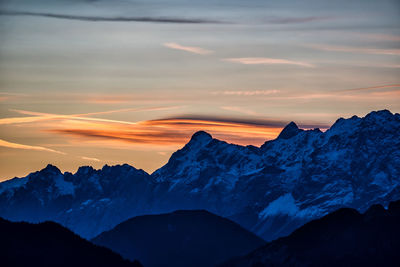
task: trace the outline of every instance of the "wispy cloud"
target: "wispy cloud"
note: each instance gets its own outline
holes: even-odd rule
[[[81,156],[80,158],[84,160],[92,161],[99,162],[102,160],[96,158],[90,157]]]
[[[10,118],[0,119],[0,124],[9,124],[16,123],[31,122],[43,120],[53,120],[68,119],[88,121],[111,123],[128,124],[137,124],[134,122],[122,121],[118,120],[114,120],[98,118],[90,117],[84,117],[84,116],[89,114],[91,115],[95,115],[96,113],[81,114],[69,115],[61,115],[45,113],[36,112],[21,110],[12,110],[21,114],[36,116],[37,117],[32,117]],[[100,112],[100,114],[105,114],[102,112]]]
[[[356,35],[370,39],[381,41],[400,41],[400,36],[398,35],[388,34],[370,33],[350,33],[354,35]]]
[[[16,93],[4,92],[0,92],[0,102],[3,102],[18,98],[22,97],[26,97],[27,96],[26,94]]]
[[[311,47],[318,50],[327,51],[339,52],[354,53],[368,54],[383,55],[396,55],[396,56],[400,55],[400,49],[389,49],[371,48],[355,47],[345,46],[341,46],[321,45],[311,45]]]
[[[4,11],[0,11],[0,16],[28,16],[43,17],[59,19],[72,20],[84,21],[93,22],[101,21],[112,22],[141,22],[164,23],[189,24],[196,24],[223,23],[221,22],[212,20],[200,19],[195,19],[172,17],[116,17],[94,16],[71,15],[67,14],[45,13],[36,12],[18,11],[6,11],[2,10]]]
[[[177,106],[163,107],[161,106],[159,107],[133,108],[121,109],[104,111],[87,113],[67,115],[62,115],[37,112],[22,110],[12,109],[10,110],[20,114],[29,115],[31,116],[27,117],[23,117],[5,118],[0,119],[0,125],[14,124],[27,123],[31,123],[40,121],[51,120],[70,119],[91,121],[106,122],[114,123],[131,124],[135,124],[135,122],[122,121],[116,120],[110,120],[98,118],[88,117],[87,116],[99,115],[115,113],[124,112],[146,112],[167,110],[180,108],[182,106]]]
[[[318,21],[322,21],[333,18],[331,17],[315,16],[311,16],[309,17],[274,17],[267,20],[267,22],[274,24],[295,24],[313,22]]]
[[[88,117],[80,117],[76,115],[62,115],[32,112],[28,111],[19,111],[20,113],[34,115],[53,118],[49,122],[43,125],[37,123],[36,127],[42,127],[43,131],[74,137],[76,137],[67,141],[77,142],[81,144],[84,142],[88,144],[95,143],[98,147],[98,141],[94,141],[101,139],[107,142],[113,142],[131,144],[136,146],[163,147],[179,146],[187,142],[191,135],[195,132],[200,130],[204,130],[208,131],[218,138],[230,142],[245,145],[251,144],[255,145],[259,145],[265,142],[266,140],[275,138],[288,121],[271,120],[251,119],[247,118],[241,119],[230,117],[224,117],[193,115],[175,117],[153,120],[135,122],[111,120]],[[312,128],[317,127],[324,128],[325,125],[318,125],[300,125],[305,128]],[[236,108],[225,107],[227,110],[244,112]],[[255,114],[246,113],[254,117]]]
[[[245,108],[234,106],[221,106],[220,108],[223,110],[232,111],[248,115],[255,116],[262,116],[262,114],[256,112]]]
[[[227,90],[229,91],[218,91],[212,92],[212,94],[219,95],[226,95],[245,96],[253,96],[268,95],[275,94],[281,92],[278,90],[258,90],[240,91],[231,91]]]
[[[366,91],[380,89],[387,89],[396,88],[400,88],[400,84],[391,84],[387,85],[381,85],[368,87],[356,88],[340,90],[337,91],[339,92],[349,92]]]
[[[224,61],[243,64],[248,65],[293,65],[312,68],[312,67],[316,67],[315,66],[309,63],[300,61],[295,61],[283,59],[270,58],[258,57],[244,57],[242,58],[229,58],[221,59]]]
[[[105,123],[88,124],[84,122],[73,124],[66,122],[62,125],[54,125],[54,129],[49,129],[46,131],[54,133],[75,137],[82,142],[98,139],[142,146],[179,146],[185,144],[193,133],[199,130],[204,130],[209,132],[219,139],[234,143],[245,145],[251,144],[255,145],[259,145],[265,142],[266,140],[275,138],[287,122],[271,120],[262,120],[240,119],[225,117],[187,116],[155,120],[143,121],[139,122],[135,125],[116,125],[112,127]]]
[[[65,155],[66,153],[51,149],[39,146],[24,145],[22,144],[14,143],[10,142],[0,139],[0,147],[4,147],[17,149],[34,150],[39,151],[43,151],[55,153]]]
[[[163,45],[166,47],[173,49],[180,50],[192,53],[198,54],[205,55],[213,53],[213,51],[209,50],[199,47],[185,46],[175,43],[164,43]]]

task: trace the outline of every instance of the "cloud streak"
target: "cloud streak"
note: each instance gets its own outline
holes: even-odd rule
[[[82,158],[80,159],[91,161],[99,162],[102,160],[95,158],[91,157],[87,157],[83,156],[79,158]]]
[[[95,125],[82,123],[69,125],[68,122],[61,127],[56,125],[51,129],[46,130],[49,132],[74,137],[80,143],[85,142],[94,142],[95,139],[105,141],[111,144],[128,144],[136,146],[159,147],[178,147],[183,145],[189,141],[191,135],[197,131],[204,130],[210,133],[216,138],[232,143],[243,145],[261,145],[266,141],[276,138],[283,128],[288,123],[286,121],[268,120],[241,119],[226,117],[198,116],[193,115],[189,116],[185,116],[138,122],[135,126],[129,125],[123,125],[111,127],[107,124],[100,123]],[[327,126],[322,124],[302,124],[301,127],[308,128],[327,128]],[[94,144],[99,145],[98,140]]]
[[[327,51],[339,52],[354,53],[368,54],[381,55],[392,55],[399,56],[400,54],[400,49],[388,49],[368,48],[357,47],[341,46],[320,45],[312,45],[311,47],[318,50]]]
[[[213,53],[213,51],[209,50],[199,47],[185,46],[175,43],[164,43],[163,45],[168,48],[184,51],[196,54],[205,55]]]
[[[244,96],[254,96],[267,95],[276,94],[280,92],[279,90],[253,90],[249,91],[223,91],[221,92],[217,91],[212,93],[212,94],[219,95],[225,95]]]
[[[255,112],[251,110],[249,110],[245,108],[234,106],[221,106],[220,109],[230,111],[232,111],[248,115],[253,116],[262,116],[262,114]]]
[[[27,117],[23,117],[5,118],[0,119],[0,125],[16,124],[25,123],[30,123],[49,120],[71,119],[80,120],[93,121],[104,122],[128,124],[135,124],[135,122],[131,122],[115,120],[111,120],[89,117],[85,117],[88,116],[99,115],[115,113],[124,112],[146,112],[167,110],[180,108],[182,106],[177,106],[165,107],[159,106],[161,107],[136,108],[119,109],[115,110],[104,111],[87,113],[68,115],[62,115],[45,113],[22,110],[11,109],[11,110],[20,114],[29,115],[31,116]]]
[[[223,61],[237,63],[248,65],[292,65],[311,68],[315,67],[315,66],[309,63],[300,61],[295,61],[283,59],[270,58],[258,57],[244,57],[240,58],[228,58],[222,59]]]
[[[338,92],[352,92],[363,91],[367,91],[379,89],[385,89],[396,88],[400,88],[400,84],[391,84],[389,85],[382,85],[369,87],[357,88],[350,89],[338,90]]]
[[[227,117],[193,115],[179,116],[160,119],[135,122],[111,120],[97,118],[87,117],[89,113],[83,114],[85,117],[80,117],[82,114],[72,115],[62,115],[42,113],[27,111],[17,111],[23,114],[35,115],[40,118],[47,119],[51,118],[50,122],[43,125],[38,124],[44,131],[67,136],[75,137],[75,139],[67,139],[80,143],[85,142],[89,144],[99,139],[109,142],[119,143],[132,144],[136,146],[151,146],[155,147],[164,146],[177,146],[185,144],[193,133],[200,130],[208,131],[219,139],[238,144],[246,145],[250,144],[255,145],[260,145],[267,140],[275,138],[288,121],[253,119],[242,119]],[[300,125],[305,128],[327,127],[324,125]],[[226,110],[233,110],[230,106]],[[99,142],[95,142],[97,147]]]
[[[0,147],[12,148],[17,149],[34,150],[39,151],[43,151],[55,153],[65,155],[66,153],[51,149],[39,146],[24,145],[22,144],[14,143],[10,142],[0,139]]]
[[[96,22],[102,21],[105,22],[139,22],[162,23],[185,24],[217,24],[222,22],[218,21],[202,19],[194,19],[171,17],[115,17],[93,16],[70,15],[68,14],[44,13],[37,12],[19,11],[0,11],[0,16],[25,16],[42,17],[58,19],[73,20],[79,21]]]
[[[87,124],[83,121],[73,125],[66,121],[62,126],[54,125],[53,129],[46,130],[50,132],[74,137],[78,138],[79,142],[100,139],[107,141],[131,144],[141,146],[179,146],[185,144],[193,133],[200,130],[204,130],[210,132],[214,137],[234,143],[245,145],[260,145],[267,140],[275,138],[286,124],[286,122],[270,120],[235,119],[227,117],[187,116],[137,122],[137,125],[118,125],[111,127],[106,123]]]
[[[332,18],[330,17],[325,17],[312,16],[308,17],[276,17],[268,19],[268,22],[274,24],[298,24],[311,22],[320,21],[326,20]]]

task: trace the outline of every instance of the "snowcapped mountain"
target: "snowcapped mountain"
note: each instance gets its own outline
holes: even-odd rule
[[[206,209],[221,216],[228,217],[267,240],[271,240],[288,234],[306,222],[323,216],[341,207],[351,207],[363,212],[371,205],[377,203],[387,206],[390,201],[400,199],[400,115],[384,110],[370,113],[362,119],[356,116],[348,119],[339,119],[325,132],[299,129],[293,122],[286,126],[277,139],[267,142],[260,147],[233,145],[213,138],[206,132],[196,132],[188,144],[173,154],[167,164],[150,175],[127,165],[110,167],[106,166],[101,170],[94,170],[89,167],[81,167],[76,174],[66,173],[62,175],[57,168],[50,166],[39,172],[33,173],[24,178],[16,179],[0,183],[0,216],[13,220],[40,221],[46,219],[58,222],[87,238],[109,229],[132,216],[165,212],[181,209]]]
[[[67,173],[62,174],[59,169],[51,165],[38,172],[32,173],[24,178],[15,178],[0,184],[0,216],[15,221],[21,221],[38,222],[46,220],[50,220],[61,223],[80,235],[84,237],[93,237],[106,229],[110,229],[118,223],[138,214],[144,214],[150,209],[149,200],[153,187],[149,175],[142,170],[138,170],[126,164],[111,167],[106,165],[100,170],[95,170],[91,167],[80,167],[75,174]]]
[[[392,200],[400,199],[400,115],[385,110],[371,113],[363,118],[353,117],[349,119],[340,119],[325,133],[317,129],[305,131],[298,128],[293,122],[286,126],[277,139],[265,143],[261,148],[236,146],[214,139],[202,132],[196,134],[184,148],[174,153],[168,163],[152,175],[158,182],[157,188],[162,188],[156,194],[165,198],[163,205],[184,208],[206,208],[212,212],[232,219],[268,240],[288,234],[305,222],[322,216],[343,206],[355,208],[364,212],[371,204],[380,203],[386,205]]]

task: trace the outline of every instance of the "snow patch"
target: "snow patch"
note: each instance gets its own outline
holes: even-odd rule
[[[87,200],[81,203],[82,206],[85,206],[92,202],[92,200],[90,199]]]
[[[267,217],[281,214],[285,215],[294,216],[298,213],[299,209],[296,204],[294,199],[291,193],[287,193],[287,194],[281,196],[277,199],[269,203],[269,205],[263,210],[259,213],[259,218],[264,219]]]
[[[4,192],[5,191],[15,188],[23,186],[28,182],[28,178],[26,177],[24,178],[16,178],[2,182],[0,184],[0,194]]]
[[[388,179],[387,174],[382,171],[375,175],[374,179],[371,184],[374,184],[381,187],[385,187],[389,185],[390,185],[390,183]]]
[[[75,188],[72,182],[68,182],[64,180],[63,176],[59,175],[61,176],[57,176],[55,180],[55,185],[58,189],[60,195],[73,195],[75,192]]]

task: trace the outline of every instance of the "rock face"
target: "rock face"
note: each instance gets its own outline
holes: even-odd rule
[[[234,259],[220,266],[229,267],[276,266],[389,266],[398,266],[400,259],[398,252],[400,245],[400,200],[389,204],[388,211],[380,205],[372,205],[363,215],[353,209],[345,208],[340,209],[321,218],[308,223],[298,229],[288,236],[274,241],[245,256]]]
[[[66,173],[62,174],[58,168],[49,165],[42,170],[31,174],[24,178],[17,178],[0,184],[0,216],[15,221],[41,222],[47,220],[58,222],[84,237],[93,237],[103,230],[110,229],[118,223],[138,214],[145,214],[150,209],[149,202],[153,186],[150,180],[150,176],[142,170],[138,170],[128,165],[110,167],[105,165],[101,170],[95,170],[91,167],[80,167],[76,174]]]
[[[236,256],[245,255],[255,249],[265,245],[265,241],[230,220],[223,218],[203,210],[192,210],[190,211],[176,211],[172,213],[157,215],[147,215],[132,218],[118,225],[114,228],[101,234],[92,240],[96,244],[107,247],[120,254],[125,258],[132,260],[138,259],[145,266],[172,266],[176,267],[180,266],[184,267],[191,266],[214,266]]]
[[[363,118],[355,117],[337,120],[325,133],[318,130],[300,130],[294,123],[290,123],[275,140],[269,141],[260,147],[233,145],[213,138],[205,132],[197,132],[184,147],[173,154],[167,164],[150,175],[127,165],[110,167],[106,166],[101,170],[94,170],[90,167],[81,167],[76,174],[69,173],[61,174],[57,168],[50,166],[39,172],[33,173],[24,178],[7,181],[0,184],[0,216],[13,220],[26,220],[31,221],[54,220],[85,237],[90,238],[133,216],[169,212],[180,209],[205,209],[220,216],[227,217],[267,240],[271,240],[289,234],[295,229],[312,219],[319,218],[341,207],[352,207],[363,213],[371,204],[378,203],[387,206],[390,201],[400,199],[400,115],[383,110],[370,113]]]

